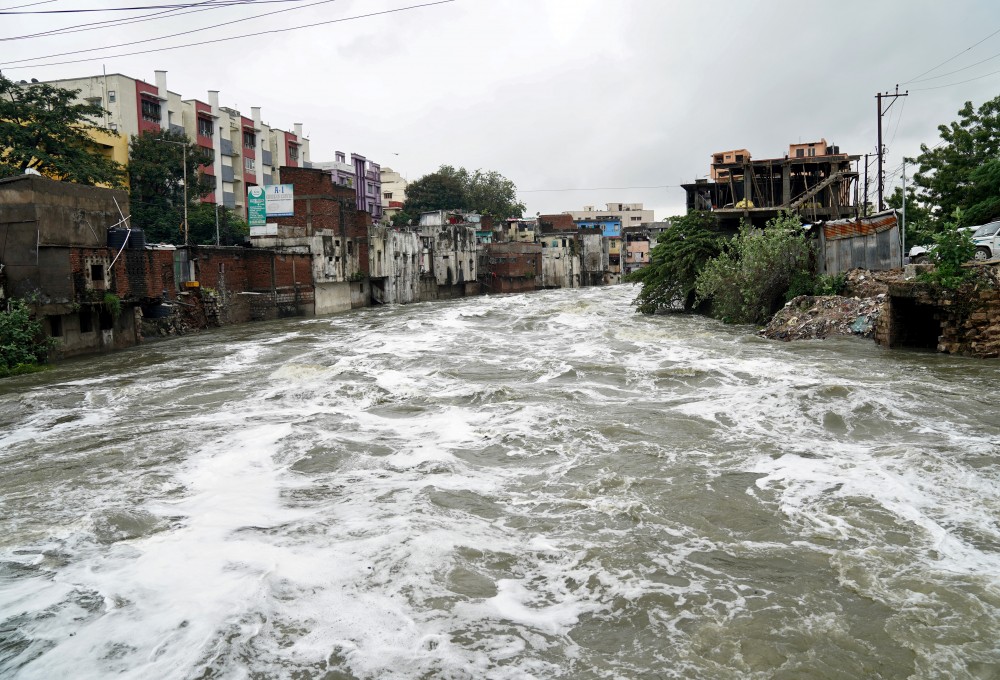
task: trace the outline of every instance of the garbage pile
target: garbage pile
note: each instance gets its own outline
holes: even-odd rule
[[[822,339],[832,336],[856,336],[870,338],[874,336],[875,324],[885,305],[887,294],[881,293],[871,298],[836,296],[799,296],[787,303],[758,334],[764,337],[785,341],[811,339]]]

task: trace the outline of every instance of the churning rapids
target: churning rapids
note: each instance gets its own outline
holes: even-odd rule
[[[367,309],[328,318],[296,319],[230,328],[56,366],[50,371],[0,382],[0,676],[20,678],[496,678],[997,678],[1000,670],[1000,363],[885,349],[855,338],[783,345],[700,317],[634,315],[630,285]]]

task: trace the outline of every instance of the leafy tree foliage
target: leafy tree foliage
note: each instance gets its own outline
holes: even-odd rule
[[[913,245],[925,245],[931,243],[934,235],[937,231],[937,222],[933,219],[929,210],[922,202],[912,187],[908,185],[906,203],[906,240],[907,248]],[[888,206],[901,211],[903,204],[901,187],[897,187],[892,194],[885,200]]]
[[[782,306],[793,283],[801,284],[803,280],[812,279],[813,246],[803,233],[798,217],[786,213],[769,221],[762,231],[743,223],[738,235],[725,245],[720,255],[708,261],[697,277],[696,288],[698,298],[710,301],[712,314],[726,322],[763,324]]]
[[[88,185],[100,184],[115,187],[122,186],[124,171],[120,164],[103,155],[100,147],[86,133],[88,127],[99,127],[91,121],[100,119],[106,112],[99,104],[74,103],[79,91],[60,88],[42,83],[18,84],[0,74],[0,176],[20,175],[30,168],[52,178]],[[118,134],[106,129],[107,134]]]
[[[27,368],[46,361],[48,352],[53,344],[51,340],[46,340],[40,322],[31,318],[29,309],[23,301],[11,298],[5,309],[0,310],[0,377],[22,372]]]
[[[940,285],[948,289],[956,289],[975,276],[976,270],[963,265],[973,258],[975,251],[975,246],[968,231],[959,231],[958,225],[962,220],[961,210],[957,210],[952,220],[946,222],[944,230],[934,235],[935,247],[928,252],[935,269],[920,276],[923,280]]]
[[[921,153],[915,160],[919,169],[912,179],[919,190],[916,195],[923,208],[928,211],[936,232],[944,230],[944,221],[958,209],[963,210],[961,226],[984,223],[1000,216],[1000,203],[996,191],[1000,185],[1000,95],[975,109],[970,101],[958,112],[959,120],[938,127],[942,142],[932,147],[922,144]]]
[[[410,220],[417,221],[421,212],[436,210],[464,210],[473,211],[501,220],[522,214],[526,206],[517,200],[516,185],[498,172],[480,170],[472,171],[443,164],[436,172],[424,176],[409,184],[406,189],[407,199],[394,220],[398,223],[405,223]]]
[[[249,227],[246,221],[236,214],[233,210],[220,206],[216,208],[216,204],[200,203],[189,209],[189,241],[193,244],[212,245],[216,243],[216,213],[218,213],[218,222],[219,244],[225,246],[242,245],[245,238],[249,236]]]
[[[632,272],[624,277],[624,281],[641,284],[642,288],[633,303],[641,313],[649,314],[679,306],[688,311],[694,308],[696,300],[695,285],[698,275],[707,261],[721,252],[721,241],[716,229],[718,223],[711,212],[694,212],[684,216],[672,218],[672,227],[661,234],[650,254],[650,264]]]
[[[133,227],[140,228],[146,232],[147,241],[180,244],[184,242],[184,145],[188,148],[186,153],[188,186],[189,232],[191,227],[190,213],[198,206],[198,198],[213,191],[211,185],[199,171],[197,166],[210,164],[213,160],[183,134],[163,130],[156,132],[145,132],[131,139],[129,161],[130,202]],[[214,244],[214,213],[212,219],[212,241]]]

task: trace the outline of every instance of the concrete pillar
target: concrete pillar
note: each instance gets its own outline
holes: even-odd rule
[[[780,204],[783,206],[789,206],[792,200],[791,191],[791,182],[790,178],[791,172],[791,164],[786,162],[782,166],[782,194]]]
[[[167,71],[161,70],[155,70],[155,82],[158,92],[158,96],[162,99],[160,109],[160,124],[161,130],[169,130],[169,98],[167,88]]]
[[[209,102],[213,119],[214,133],[212,137],[213,143],[214,166],[216,175],[216,179],[215,198],[218,205],[223,205],[223,195],[221,141],[223,130],[218,126],[219,108],[219,91],[215,90],[208,91]]]
[[[256,183],[262,187],[264,184],[263,177],[264,173],[263,160],[263,136],[261,118],[261,107],[251,107],[252,116],[256,138],[255,151],[257,160],[256,167]]]

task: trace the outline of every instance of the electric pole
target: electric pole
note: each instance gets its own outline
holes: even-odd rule
[[[898,83],[894,93],[876,93],[878,115],[877,119],[878,129],[878,144],[877,148],[878,166],[878,180],[877,184],[878,188],[877,192],[878,198],[878,211],[881,212],[884,208],[883,194],[884,190],[884,182],[883,167],[884,153],[882,131],[882,118],[895,102],[898,97],[903,97],[908,96],[908,90],[901,94],[898,91]],[[882,105],[882,99],[890,99],[892,100],[887,107],[883,110]]]

